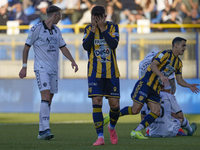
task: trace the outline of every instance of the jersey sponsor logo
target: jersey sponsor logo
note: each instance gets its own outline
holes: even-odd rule
[[[47,52],[56,52],[55,48],[54,50],[47,50]]]
[[[142,96],[147,97],[147,94],[142,91],[139,91],[139,94],[144,95]]]
[[[111,53],[111,51],[109,47],[103,45],[99,47],[99,49],[94,51],[96,57],[101,56],[101,58],[105,58],[109,56]]]
[[[50,45],[49,48],[52,49],[56,49],[54,45]]]
[[[110,95],[115,96],[119,96],[119,93],[110,93]]]
[[[94,41],[94,45],[101,45],[106,44],[108,43],[104,40],[106,39],[95,39]]]
[[[102,63],[111,62],[111,60],[106,58],[103,58],[99,59],[99,58],[96,60]]]
[[[48,44],[57,44],[57,38],[55,37],[48,37],[46,40]]]

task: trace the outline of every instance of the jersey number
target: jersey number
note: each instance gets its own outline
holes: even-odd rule
[[[164,115],[164,108],[165,107],[161,106],[160,114],[158,118],[162,118]],[[164,101],[160,102],[163,104],[164,104]]]

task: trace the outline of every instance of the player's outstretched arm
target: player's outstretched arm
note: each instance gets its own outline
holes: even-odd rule
[[[72,56],[67,47],[66,48],[65,46],[61,48],[61,50],[64,56],[70,60],[71,61],[71,65],[74,70],[75,67],[75,72],[79,71],[78,70],[78,66]]]
[[[23,51],[23,57],[22,55],[23,60],[23,64],[22,68],[19,73],[19,76],[22,80],[25,76],[26,78],[27,66],[28,52],[29,52],[30,46],[26,45],[25,44]]]
[[[199,92],[199,88],[196,87],[200,85],[198,84],[190,84],[188,83],[183,79],[181,74],[177,74],[179,75],[176,75],[176,79],[178,84],[184,87],[186,87],[190,88],[190,89],[192,92],[197,94]]]

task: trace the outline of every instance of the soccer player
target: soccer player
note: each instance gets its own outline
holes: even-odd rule
[[[50,115],[50,108],[52,99],[54,95],[58,90],[58,63],[59,49],[62,51],[63,55],[71,61],[72,68],[75,68],[75,72],[78,72],[78,67],[66,46],[66,44],[62,37],[61,33],[59,29],[56,25],[62,17],[61,10],[60,8],[52,5],[47,8],[47,19],[40,23],[32,27],[29,34],[24,47],[23,52],[23,67],[19,73],[19,77],[22,78],[26,77],[28,53],[31,46],[33,45],[35,55],[34,60],[34,70],[41,95],[41,100],[39,116],[39,130],[38,139],[42,139],[49,140],[55,137],[51,132],[49,123]]]
[[[157,118],[156,118],[154,122],[148,126],[149,134],[149,136],[154,137],[173,137],[177,135],[187,135],[183,132],[181,132],[179,131],[180,127],[187,130],[188,133],[186,134],[190,136],[194,135],[193,134],[195,130],[196,132],[197,127],[198,126],[194,123],[191,124],[191,127],[188,121],[185,117],[182,117],[182,111],[176,100],[175,96],[170,93],[171,87],[169,86],[165,88],[160,92],[161,102],[161,107],[160,116]],[[142,119],[148,114],[150,110],[146,103],[145,103],[142,108],[141,111],[141,117]],[[172,117],[173,115],[173,119]]]
[[[104,96],[108,99],[110,107],[110,125],[109,123],[108,128],[110,135],[110,139],[112,144],[117,144],[118,138],[116,133],[115,126],[118,120],[119,116],[120,109],[119,102],[120,97],[119,76],[120,76],[117,64],[116,55],[116,49],[118,45],[119,40],[119,36],[118,25],[112,22],[106,22],[105,8],[102,6],[94,6],[91,12],[91,25],[86,26],[84,34],[83,43],[83,48],[87,51],[88,55],[88,97],[92,99],[93,113],[93,119],[95,126],[96,131],[98,138],[93,145],[105,145],[103,131],[103,121],[102,106],[103,102],[102,100]]]
[[[160,96],[161,96],[161,100],[163,96],[163,93],[167,92],[168,94],[167,93],[170,102],[173,106],[175,110],[176,114],[172,113],[173,116],[175,116],[175,118],[181,119],[181,126],[182,128],[187,130],[188,134],[188,135],[192,136],[193,135],[193,131],[196,131],[197,125],[194,123],[190,124],[192,125],[190,127],[189,121],[185,118],[181,109],[176,100],[175,96],[171,94],[174,94],[176,89],[175,82],[175,74],[173,73],[168,77],[169,79],[170,86],[165,86]],[[152,62],[154,57],[159,53],[157,52],[149,52],[145,57],[139,64],[139,78],[141,78],[146,72],[148,67],[151,63]],[[162,117],[161,119],[155,119],[157,120],[155,121],[159,123],[155,125],[159,125],[160,122],[165,122],[166,125],[167,123],[169,128],[170,127],[172,126],[169,124],[173,124],[168,120],[167,122],[167,118],[170,119],[167,117]],[[141,115],[143,119],[147,114],[148,114],[146,110],[148,108],[145,103],[143,107],[142,106]],[[161,102],[161,108],[165,108],[163,107],[166,106],[166,102],[165,104]],[[181,128],[179,133],[178,131],[178,134],[181,134]],[[163,114],[162,114],[158,117],[161,118],[159,117],[165,115]],[[162,128],[163,123],[162,125],[161,123],[161,127],[157,127],[160,128]],[[171,130],[169,129],[165,128],[167,129],[165,130]],[[163,120],[161,121],[157,121],[158,120]],[[161,109],[162,111],[164,110],[162,109]],[[167,127],[167,125],[164,126]],[[166,118],[166,122],[165,119]],[[153,124],[152,126],[154,126]],[[159,132],[158,134],[160,134]],[[165,97],[166,99],[166,96]]]
[[[155,57],[152,63],[148,67],[147,71],[137,82],[131,94],[131,97],[134,102],[132,107],[124,107],[124,108],[120,110],[120,116],[129,115],[134,115],[139,113],[145,101],[150,109],[150,113],[146,115],[139,125],[131,132],[131,136],[140,139],[147,139],[147,137],[144,137],[142,133],[141,134],[141,130],[149,126],[160,114],[160,95],[161,87],[164,86],[169,86],[169,84],[168,77],[174,72],[175,72],[176,78],[178,84],[184,87],[190,88],[191,91],[197,93],[199,92],[199,89],[195,86],[198,86],[198,84],[190,84],[185,81],[182,77],[182,62],[178,56],[183,54],[186,49],[186,39],[179,37],[177,37],[173,39],[172,44],[172,50],[164,50],[159,52]]]

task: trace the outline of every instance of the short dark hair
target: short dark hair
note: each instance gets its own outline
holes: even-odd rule
[[[53,13],[61,11],[62,10],[58,7],[54,5],[49,6],[46,10],[47,14],[47,16],[49,16]]]
[[[187,40],[183,38],[179,37],[177,37],[173,39],[172,43],[172,47],[174,47],[175,43],[178,43],[179,44],[182,40],[186,42]]]
[[[105,13],[105,8],[103,6],[97,5],[96,7],[95,5],[91,11],[91,14],[94,16],[99,16],[103,17],[103,16]]]

